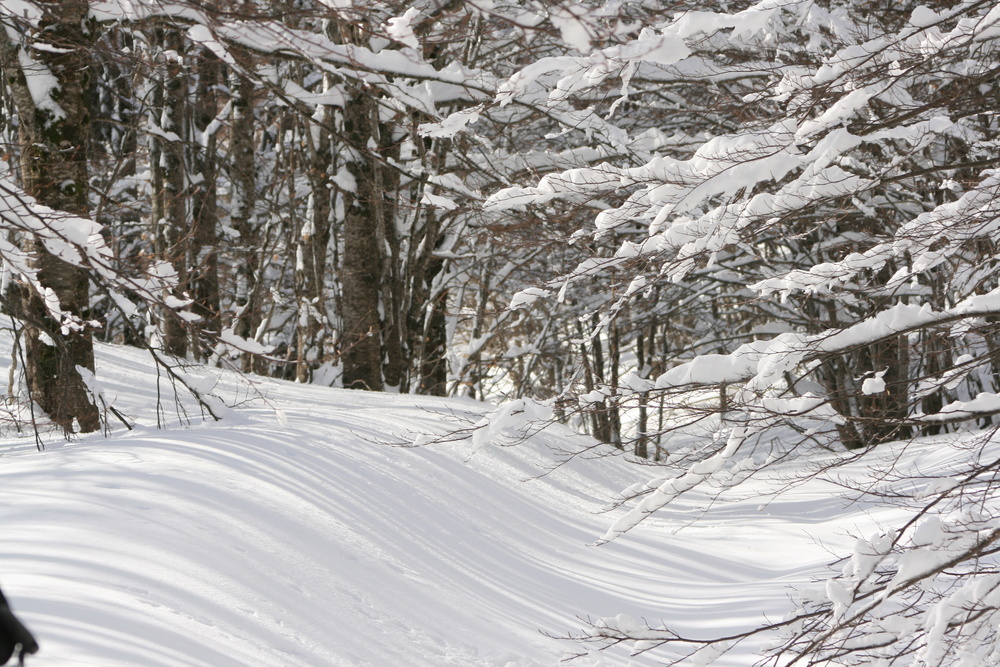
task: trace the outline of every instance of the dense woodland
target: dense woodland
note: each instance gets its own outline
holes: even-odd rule
[[[466,396],[503,403],[496,415],[529,414],[568,423],[637,456],[679,471],[633,491],[637,509],[608,534],[610,540],[677,496],[726,469],[734,478],[790,457],[834,450],[861,455],[880,444],[952,435],[972,452],[969,466],[920,497],[920,515],[978,506],[935,540],[948,556],[900,579],[889,554],[920,546],[903,527],[885,542],[864,542],[840,593],[805,605],[775,655],[812,661],[923,660],[942,637],[963,647],[995,640],[1000,581],[988,559],[1000,538],[994,501],[997,466],[980,455],[1000,416],[1000,170],[1000,7],[989,1],[822,0],[537,2],[533,0],[429,0],[413,3],[336,0],[59,0],[5,0],[0,7],[0,109],[3,306],[19,344],[7,399],[68,433],[91,431],[122,416],[101,400],[93,359],[94,340],[142,346],[177,390],[193,392],[213,416],[218,399],[186,378],[184,367],[205,362],[288,379],[366,390]],[[668,631],[593,627],[593,640],[685,643]],[[936,626],[919,615],[965,585],[968,576],[982,588]],[[903,623],[883,624],[889,602]]]

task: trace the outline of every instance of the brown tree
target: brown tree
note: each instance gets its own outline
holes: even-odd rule
[[[44,14],[36,26],[24,26],[30,40],[44,32],[44,42],[57,48],[17,52],[28,47],[12,43],[6,31],[0,28],[0,61],[18,113],[22,188],[39,202],[55,210],[88,218],[88,154],[90,124],[86,99],[91,69],[89,36],[85,30],[89,4],[84,0],[37,2]],[[94,360],[91,324],[78,317],[61,323],[53,318],[44,296],[34,289],[24,288],[20,304],[12,304],[25,323],[26,374],[30,396],[65,432],[89,432],[100,428],[100,415],[78,368],[94,371]],[[62,311],[81,317],[88,306],[88,278],[84,271],[49,253],[40,243],[31,240],[29,250],[35,254],[40,281],[58,298]],[[33,97],[24,67],[43,68],[51,73],[55,83],[44,100]]]

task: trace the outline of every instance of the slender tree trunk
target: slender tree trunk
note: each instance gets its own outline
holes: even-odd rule
[[[612,323],[609,333],[609,363],[607,373],[607,382],[614,396],[618,396],[620,360],[620,329],[617,320]],[[620,449],[623,448],[621,434],[621,412],[617,399],[613,399],[608,402],[608,417],[610,442]]]
[[[327,111],[322,110],[314,128],[312,119],[308,121],[303,129],[309,155],[308,179],[311,191],[308,217],[296,240],[296,271],[295,284],[298,315],[296,378],[299,382],[309,382],[311,371],[324,353],[324,341],[328,325],[326,313],[325,288],[328,249],[332,228],[332,185],[329,176],[334,168],[331,140],[325,125],[329,122]],[[326,86],[331,86],[328,76]]]
[[[235,334],[251,340],[261,322],[261,295],[259,251],[260,237],[256,216],[257,192],[257,173],[255,159],[254,86],[246,79],[233,76],[229,84],[234,93],[232,104],[230,151],[228,170],[232,188],[231,225],[239,234],[236,271],[236,301],[237,311],[234,324]],[[245,352],[241,357],[241,366],[244,373],[253,370],[253,356]]]
[[[603,364],[603,355],[600,343],[599,337],[592,337],[591,349],[589,353],[586,345],[587,333],[584,326],[581,322],[577,322],[580,344],[580,355],[584,370],[584,387],[586,394],[594,391],[598,382],[602,382]],[[590,418],[592,435],[601,442],[610,443],[609,423],[605,400],[601,402],[599,407],[591,406],[586,411]]]
[[[403,260],[399,235],[397,231],[397,204],[400,193],[399,173],[385,167],[385,160],[399,160],[398,143],[394,141],[392,125],[378,122],[376,115],[372,119],[379,159],[373,161],[373,184],[376,197],[375,208],[378,244],[382,254],[380,284],[380,293],[382,317],[382,345],[384,354],[383,377],[385,386],[404,392],[410,389],[410,376],[416,372],[413,356],[414,346],[411,337],[413,331],[408,325],[406,298],[408,278],[407,273],[413,268]]]
[[[198,82],[195,97],[193,130],[205,135],[204,145],[199,145],[190,137],[192,171],[194,175],[191,196],[191,229],[186,260],[192,271],[190,278],[190,290],[193,300],[192,311],[201,318],[199,326],[206,331],[217,332],[221,330],[218,243],[217,175],[218,165],[216,133],[209,128],[219,111],[218,87],[222,79],[222,62],[209,51],[197,55]],[[193,342],[197,355],[203,359],[207,356],[197,340]]]
[[[638,403],[638,419],[635,446],[635,456],[643,458],[648,458],[648,407],[649,391],[639,392]],[[648,374],[645,338],[643,330],[640,326],[637,333],[636,346],[637,365],[640,377],[645,378]],[[650,338],[654,337],[655,325],[650,325]]]
[[[344,232],[344,252],[342,261],[343,383],[346,388],[377,390],[383,389],[381,356],[382,352],[381,319],[379,315],[379,279],[382,273],[376,206],[376,200],[382,194],[375,192],[373,172],[376,167],[375,161],[370,154],[369,141],[372,137],[373,119],[377,112],[374,101],[360,90],[347,104],[344,112],[343,127],[345,136],[354,153],[354,159],[347,165],[356,185],[354,192],[345,197]]]
[[[419,360],[420,366],[420,383],[419,390],[421,394],[441,396],[447,395],[448,364],[447,359],[447,326],[446,309],[448,292],[440,289],[426,304],[426,316],[423,331],[423,344]]]
[[[166,136],[151,136],[151,157],[159,157],[151,163],[152,174],[153,220],[156,253],[173,266],[177,274],[180,293],[173,295],[181,299],[188,284],[186,248],[189,234],[187,198],[185,190],[184,145],[182,139],[186,134],[184,126],[184,104],[186,99],[187,81],[183,74],[183,68],[176,58],[165,58],[160,73],[161,79],[155,83],[153,114],[153,122]],[[179,357],[187,356],[187,327],[172,309],[164,308],[161,313],[162,319],[161,331],[164,349],[169,353]],[[183,51],[181,38],[175,30],[166,29],[156,36],[162,49],[179,54]]]

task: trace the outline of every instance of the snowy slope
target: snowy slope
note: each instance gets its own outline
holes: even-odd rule
[[[221,423],[155,429],[155,377],[140,351],[102,346],[98,371],[105,393],[141,426],[67,443],[52,442],[39,454],[24,436],[0,440],[0,584],[43,648],[29,666],[203,665],[550,666],[582,646],[553,637],[580,629],[580,619],[625,613],[704,632],[738,627],[787,609],[785,582],[801,582],[830,557],[827,546],[849,543],[848,531],[865,531],[872,518],[847,512],[830,489],[806,487],[760,510],[755,498],[735,505],[677,533],[698,514],[697,499],[664,513],[612,544],[590,547],[616,516],[598,513],[617,492],[651,472],[620,459],[574,460],[542,476],[555,458],[549,447],[578,448],[579,436],[552,431],[523,446],[471,448],[463,443],[407,449],[378,444],[411,433],[447,430],[451,414],[476,414],[482,407],[472,402],[362,393],[262,380],[252,390],[220,372],[219,394],[247,403]],[[631,660],[621,649],[570,664],[656,665],[648,655]],[[736,655],[731,664],[749,664]]]

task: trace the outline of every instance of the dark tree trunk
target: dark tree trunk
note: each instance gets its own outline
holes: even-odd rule
[[[419,359],[420,367],[420,394],[442,396],[447,395],[448,364],[447,359],[447,326],[446,309],[448,293],[442,290],[426,303],[426,320],[423,330],[423,343]]]
[[[231,225],[239,234],[236,270],[236,301],[237,311],[233,325],[235,333],[242,338],[252,339],[262,320],[262,287],[259,274],[260,233],[256,214],[257,196],[257,173],[255,159],[254,85],[248,79],[232,76],[230,86],[233,91],[230,148],[228,170],[232,188]],[[245,352],[241,357],[242,370],[247,373],[253,370],[253,356]]]
[[[620,359],[620,330],[617,320],[612,323],[608,333],[609,339],[609,362],[606,377],[606,381],[612,391],[613,396],[618,396]],[[612,399],[608,401],[609,442],[620,449],[623,447],[621,436],[621,418],[620,409],[617,399]]]
[[[39,2],[45,13],[38,28],[45,33],[45,41],[59,49],[33,51],[32,56],[42,62],[54,75],[58,88],[51,93],[65,115],[57,117],[46,109],[36,108],[17,60],[16,48],[2,36],[3,62],[18,110],[21,147],[21,173],[23,189],[41,204],[82,217],[89,217],[88,180],[89,117],[86,95],[89,85],[90,66],[89,40],[83,29],[89,8],[86,0],[64,0],[60,2]],[[94,372],[92,332],[87,329],[67,331],[50,316],[41,297],[33,289],[25,289],[19,314],[25,321],[26,378],[32,399],[67,433],[74,431],[74,420],[82,433],[100,428],[100,414],[78,369]],[[40,243],[33,243],[41,283],[55,293],[63,311],[83,316],[88,306],[88,279],[84,271],[49,254]]]
[[[381,275],[381,255],[378,241],[377,198],[382,195],[375,192],[373,171],[377,167],[367,144],[373,133],[373,121],[377,112],[374,101],[362,92],[358,92],[348,103],[344,111],[344,134],[354,153],[354,159],[347,166],[356,184],[355,192],[345,197],[344,231],[344,252],[342,261],[343,385],[348,388],[378,390],[383,388],[381,356],[381,320],[379,316],[379,279]]]
[[[218,243],[217,170],[218,172],[217,143],[215,132],[208,130],[217,115],[219,106],[217,92],[222,76],[222,62],[208,51],[198,54],[198,84],[195,97],[194,128],[197,132],[206,134],[204,147],[192,144],[192,170],[197,179],[191,194],[192,211],[191,230],[187,245],[188,251],[186,260],[191,268],[190,285],[193,312],[201,318],[199,326],[207,332],[221,331]],[[207,356],[206,350],[196,349],[196,353],[203,359]]]
[[[400,193],[400,182],[398,172],[385,167],[385,160],[399,160],[398,144],[393,140],[393,127],[384,123],[376,123],[372,117],[376,143],[379,152],[378,159],[373,162],[373,184],[376,197],[375,208],[377,235],[382,256],[380,284],[380,296],[382,307],[382,345],[384,354],[383,377],[385,385],[404,392],[409,390],[413,367],[411,363],[413,351],[407,328],[407,266],[402,256],[400,239],[397,230],[397,204]]]
[[[649,395],[648,391],[639,392],[638,403],[638,419],[635,446],[635,456],[648,459],[648,414],[647,410]],[[637,332],[636,345],[636,359],[640,377],[647,378],[648,372],[645,338],[643,328],[640,327]],[[655,331],[655,325],[650,325],[650,339],[652,339]]]

